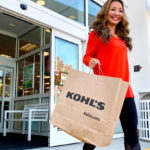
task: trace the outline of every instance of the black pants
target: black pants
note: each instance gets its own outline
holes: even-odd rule
[[[131,149],[136,145],[139,143],[139,142],[137,134],[137,125],[138,121],[137,116],[137,112],[134,100],[133,98],[126,98],[124,102],[120,116],[120,119],[124,134],[124,142],[129,145],[130,145]],[[92,150],[96,147],[94,145],[88,144],[85,143],[83,147],[83,150]]]

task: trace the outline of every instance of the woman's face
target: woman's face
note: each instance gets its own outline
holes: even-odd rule
[[[117,1],[113,1],[115,2],[112,2],[109,9],[107,18],[108,24],[109,25],[113,26],[111,25],[115,26],[113,25],[117,26],[118,23],[122,20],[123,14],[123,8],[121,3]]]

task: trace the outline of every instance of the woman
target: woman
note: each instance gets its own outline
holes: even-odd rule
[[[128,23],[125,13],[124,6],[122,0],[107,0],[101,9],[96,18],[96,19],[91,27],[93,31],[90,33],[85,56],[84,55],[83,61],[86,65],[93,69],[95,74],[99,75],[99,65],[102,71],[105,76],[117,77],[121,78],[125,81],[129,82],[129,71],[128,56],[127,47],[130,51],[132,49],[131,38],[127,35],[129,34]],[[141,150],[137,134],[137,113],[134,100],[134,95],[131,86],[129,85],[126,96],[120,116],[121,123],[124,133],[124,138],[125,150]],[[83,150],[93,150],[96,146],[89,144],[84,144]]]

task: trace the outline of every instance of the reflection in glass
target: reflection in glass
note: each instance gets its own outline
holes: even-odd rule
[[[22,60],[23,61],[19,61],[18,64],[18,89],[17,96],[20,97],[18,96],[23,96],[23,73],[24,61]]]
[[[50,58],[49,54],[49,50],[45,50],[47,51],[44,51],[44,93],[48,93],[50,89],[50,67],[49,69],[50,65],[49,62],[50,62],[49,58]]]
[[[55,73],[55,102],[53,103],[56,103],[61,90],[63,86],[63,83],[66,78],[68,73],[68,69],[70,68],[74,68],[74,69],[78,70],[79,62],[79,56],[78,49],[78,45],[62,39],[58,38],[56,38],[55,41]]]
[[[10,93],[11,81],[11,72],[6,72],[6,73],[5,77],[6,75],[5,80],[5,97],[10,97]]]
[[[30,99],[26,100],[16,101],[14,104],[15,109],[13,110],[23,110],[24,109],[24,105],[37,104],[39,103],[39,99]],[[22,126],[23,126],[22,122],[14,122],[14,126],[13,126],[15,130],[22,130]],[[39,123],[37,122],[33,122],[32,125],[32,130],[34,130],[38,131],[39,127]],[[22,117],[23,116],[19,113],[16,113],[15,116],[16,119],[18,119]],[[28,127],[27,121],[25,126],[26,128],[25,129],[27,130],[27,125]]]
[[[2,98],[3,86],[3,72],[4,71],[0,70],[0,100]]]
[[[97,3],[92,0],[88,0],[88,25],[91,26],[93,22],[94,21],[95,21],[97,13],[100,11],[101,6],[97,4]]]
[[[34,63],[34,56],[32,56],[25,59],[25,66],[26,66],[30,65]]]
[[[45,29],[45,45],[48,44],[50,44],[50,31],[51,33],[50,29]]]
[[[34,83],[34,92],[35,94],[39,93],[40,79],[40,53],[39,53],[35,55],[35,70]]]
[[[4,111],[9,110],[9,106],[10,102],[4,102]],[[6,128],[8,128],[8,122],[6,122]],[[7,118],[9,118],[9,112],[7,115]],[[4,117],[4,116],[3,115],[3,117]],[[3,119],[4,121],[4,118]]]
[[[0,121],[1,123],[1,118],[2,106],[2,101],[0,101]]]
[[[15,54],[16,44],[16,39],[11,37],[10,37],[0,34],[0,45],[1,47],[0,52],[0,56],[8,57],[13,58],[15,58]]]
[[[40,42],[41,36],[40,32],[41,34],[41,28],[39,27],[37,27],[28,32],[19,39],[19,56],[21,56],[34,50],[40,47]]]
[[[66,17],[72,19],[70,20],[74,20],[84,25],[85,23],[85,6],[84,8],[85,4],[85,0],[44,0],[44,2],[45,2],[43,6],[48,8]],[[31,0],[37,3],[40,0]]]
[[[33,64],[34,64],[34,56],[32,56],[25,59],[25,67]],[[34,93],[33,89],[34,91],[34,88],[27,88],[29,89],[25,89],[24,92],[24,96],[28,95],[32,95]],[[34,76],[34,67],[30,70],[32,70],[32,76]],[[32,82],[34,82],[33,79]],[[34,66],[35,65],[33,65],[33,66]],[[32,84],[32,83],[31,82],[31,84]]]
[[[49,121],[45,122],[41,122],[41,132],[48,132],[49,130]],[[43,97],[41,100],[42,105],[44,103],[49,104],[49,97]]]

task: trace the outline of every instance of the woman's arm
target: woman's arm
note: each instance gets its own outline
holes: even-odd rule
[[[83,58],[83,63],[89,67],[93,69],[97,63],[98,64],[100,65],[100,64],[99,60],[94,58],[98,49],[98,45],[96,41],[97,41],[97,36],[96,38],[95,34],[93,30],[89,35],[89,38],[87,44],[86,52]]]

